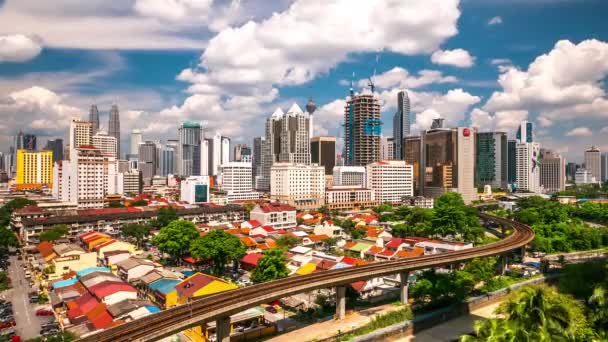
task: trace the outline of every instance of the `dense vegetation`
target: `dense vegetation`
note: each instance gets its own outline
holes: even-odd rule
[[[39,236],[39,240],[42,241],[53,241],[57,240],[66,235],[69,233],[69,228],[68,226],[64,224],[59,224],[61,225],[56,225],[52,226],[49,230],[42,232]]]
[[[216,275],[222,275],[226,265],[231,262],[235,262],[242,258],[246,253],[246,248],[239,238],[222,230],[213,230],[204,236],[200,236],[193,240],[190,245],[190,253],[192,257],[201,260],[211,260],[213,264],[212,272]]]
[[[604,217],[608,217],[608,205],[586,203],[579,207],[562,205],[555,201],[548,200],[538,197],[531,197],[518,201],[519,209],[512,214],[516,220],[531,226],[534,230],[536,235],[532,245],[535,250],[548,253],[567,252],[594,249],[608,246],[608,228],[592,227],[584,223],[580,218],[598,221],[605,220]]]
[[[263,255],[258,262],[258,264],[252,273],[251,280],[256,283],[274,280],[283,278],[289,275],[289,270],[286,266],[288,260],[284,253],[284,249],[271,249],[263,252]]]
[[[568,188],[567,190],[556,193],[555,196],[574,196],[578,198],[592,198],[608,197],[608,182],[604,182],[601,186],[596,184],[576,185]]]

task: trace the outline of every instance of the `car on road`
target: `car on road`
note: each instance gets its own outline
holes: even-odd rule
[[[54,312],[52,310],[46,309],[43,308],[36,311],[36,316],[49,316],[54,314]]]
[[[38,297],[30,297],[29,300],[30,303],[38,303],[39,299]]]
[[[8,322],[4,322],[0,323],[0,329],[9,328],[7,327],[15,326],[16,324],[14,320]]]
[[[40,335],[45,336],[51,335],[59,333],[59,329],[43,329],[41,330],[40,331]]]

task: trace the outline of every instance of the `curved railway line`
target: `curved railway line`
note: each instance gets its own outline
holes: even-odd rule
[[[171,335],[202,323],[224,318],[249,308],[285,297],[318,289],[344,285],[363,280],[404,272],[457,263],[474,258],[501,254],[526,246],[534,237],[534,233],[530,227],[520,223],[480,213],[479,217],[513,229],[513,233],[507,237],[494,243],[465,250],[424,256],[415,258],[390,261],[374,262],[364,265],[291,277],[207,296],[182,305],[86,336],[78,340],[82,342],[152,341]]]

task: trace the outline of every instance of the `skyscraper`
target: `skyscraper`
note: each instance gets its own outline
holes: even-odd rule
[[[517,140],[508,140],[507,145],[507,178],[508,184],[515,184],[516,182],[517,167],[516,150]]]
[[[108,133],[102,130],[98,130],[97,133],[92,136],[92,145],[101,150],[103,156],[112,158],[117,159],[117,142],[115,137],[108,135]]]
[[[325,167],[325,175],[332,175],[334,166],[336,165],[336,137],[314,137],[311,141],[311,162]]]
[[[201,147],[201,162],[206,165],[201,165],[201,175],[210,176],[218,176],[220,171],[220,166],[229,162],[230,146],[230,138],[222,136],[218,131],[214,136],[205,140],[205,142]]]
[[[251,148],[248,145],[244,144],[236,144],[234,147],[233,158],[235,162],[251,162],[252,154]]]
[[[169,140],[166,145],[162,147],[160,154],[159,167],[160,172],[158,173],[162,176],[166,176],[170,174],[175,174],[176,154],[177,144]]]
[[[503,132],[481,132],[476,134],[476,185],[481,186],[490,185],[495,188],[505,189],[507,185],[507,135]]]
[[[142,132],[138,129],[133,129],[131,133],[130,144],[130,149],[129,153],[132,155],[137,155],[139,152],[139,146],[142,142]]]
[[[121,139],[120,122],[118,106],[113,104],[110,111],[108,129],[108,135],[112,136],[116,138],[117,146],[117,158],[120,159],[121,155]]]
[[[566,165],[566,176],[569,181],[574,181],[576,173],[579,168],[579,165],[573,162],[568,162]]]
[[[605,152],[601,154],[601,181],[603,182],[607,182],[608,180],[608,152]]]
[[[89,119],[88,121],[92,123],[93,134],[97,133],[99,129],[99,115],[97,105],[93,104],[90,109],[89,115]]]
[[[75,149],[79,148],[81,146],[90,146],[92,143],[92,135],[93,137],[92,128],[92,123],[87,121],[81,121],[77,119],[72,119],[71,124],[70,122],[69,143],[70,153],[69,157],[71,158]]]
[[[565,190],[565,173],[566,169],[565,160],[561,155],[545,149],[541,149],[540,154],[540,184],[544,189],[544,191],[550,193]]]
[[[51,150],[53,153],[53,163],[59,160],[63,160],[63,139],[59,139],[48,140],[45,149],[47,150]]]
[[[201,143],[203,139],[203,129],[201,124],[196,122],[185,122],[180,125],[178,132],[177,157],[177,173],[181,176],[201,175]]]
[[[53,181],[52,177],[53,173],[52,151],[46,151],[36,152],[23,149],[17,150],[17,161],[16,184],[16,189],[36,189],[45,186],[51,187]]]
[[[592,177],[596,177],[594,178],[599,182],[601,179],[601,163],[600,150],[593,146],[591,148],[585,151],[584,155],[585,169],[589,171]]]
[[[261,147],[261,167],[256,186],[262,190],[270,191],[270,169],[275,162],[287,162],[295,164],[302,164],[306,165],[310,164],[310,136],[309,132],[310,126],[309,117],[309,113],[304,113],[298,105],[294,103],[290,109],[285,113],[279,108],[267,119],[266,126],[266,136]]]
[[[410,103],[407,91],[400,91],[398,94],[398,107],[396,112],[393,117],[393,127],[394,149],[394,154],[393,158],[396,160],[403,160],[404,156],[403,146],[404,140],[410,133]]]
[[[395,141],[393,137],[382,137],[381,140],[381,160],[393,160],[395,157],[394,149],[395,147]]]
[[[540,145],[533,141],[532,124],[526,121],[522,121],[517,133],[516,156],[516,183],[517,191],[538,193],[541,191],[539,159],[540,155]]]
[[[151,179],[156,173],[158,165],[157,143],[151,141],[147,141],[139,145],[139,149],[138,154],[139,155],[138,168],[141,172],[144,183],[149,183]]]
[[[253,141],[252,160],[252,167],[253,185],[255,189],[259,188],[257,184],[258,177],[260,176],[262,161],[262,147],[264,140],[265,142],[265,137],[255,137]]]
[[[373,94],[365,94],[355,95],[351,87],[351,94],[347,101],[345,108],[344,119],[344,146],[345,164],[351,166],[365,166],[381,159],[381,129],[382,123],[380,117],[380,103],[378,98]]]
[[[534,142],[533,133],[533,125],[532,123],[525,120],[521,122],[521,123],[516,134],[516,138],[519,143],[530,143]]]

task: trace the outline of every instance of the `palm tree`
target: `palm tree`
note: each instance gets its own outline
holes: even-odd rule
[[[590,308],[590,315],[589,313],[590,320],[596,326],[598,331],[608,330],[608,290],[602,286],[597,286],[594,290],[592,295],[588,301]]]
[[[474,334],[461,336],[459,340],[461,342],[520,342],[530,341],[528,332],[517,328],[514,323],[503,319],[490,319],[488,320],[479,320],[474,323]]]

